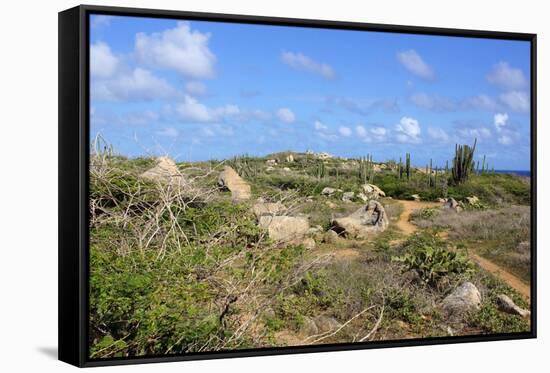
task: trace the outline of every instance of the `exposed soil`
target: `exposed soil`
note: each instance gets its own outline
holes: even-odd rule
[[[480,267],[498,277],[520,293],[526,300],[530,302],[530,286],[526,284],[520,279],[495,263],[474,253],[470,253],[470,258],[480,266]],[[417,209],[441,206],[441,203],[403,200],[399,200],[403,207],[403,211],[399,218],[397,225],[405,234],[409,235],[413,233],[417,230],[417,226],[410,222],[409,218],[412,212]],[[446,238],[447,235],[443,232],[442,237]]]

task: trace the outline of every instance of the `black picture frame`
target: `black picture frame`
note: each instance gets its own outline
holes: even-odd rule
[[[537,93],[536,34],[377,24],[351,22],[238,15],[114,7],[81,5],[59,13],[59,68],[58,72],[59,90],[58,102],[59,106],[59,244],[58,251],[59,273],[59,309],[58,324],[59,360],[80,367],[241,357],[396,347],[536,338],[537,323],[536,228],[537,179],[536,152]],[[89,126],[89,62],[88,58],[89,42],[89,14],[121,15],[140,17],[180,19],[240,23],[370,31],[461,37],[518,40],[529,42],[531,47],[531,111],[531,247],[531,332],[521,333],[429,338],[326,345],[253,349],[218,352],[192,353],[183,355],[151,356],[94,360],[88,358],[88,294],[89,290],[88,235],[88,196]]]

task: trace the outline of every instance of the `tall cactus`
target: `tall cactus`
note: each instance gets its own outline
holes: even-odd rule
[[[410,153],[406,153],[406,169],[407,181],[411,180],[410,179],[410,175],[411,173],[410,166],[411,162],[410,161]]]
[[[475,163],[473,159],[477,142],[477,138],[476,138],[472,147],[468,145],[455,145],[455,156],[453,160],[452,173],[452,180],[455,185],[460,184],[464,182],[468,179],[469,175],[474,172]]]

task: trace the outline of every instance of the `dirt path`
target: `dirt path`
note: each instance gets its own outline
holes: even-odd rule
[[[397,222],[397,226],[407,235],[409,235],[415,232],[417,228],[416,225],[412,224],[409,220],[411,213],[415,210],[423,208],[428,208],[441,206],[441,204],[436,202],[426,202],[403,200],[399,200],[399,202],[403,207],[403,211],[400,216]]]
[[[526,284],[514,275],[508,272],[498,265],[476,254],[470,252],[470,257],[482,268],[500,278],[510,286],[519,292],[526,300],[530,302],[530,286]]]
[[[530,287],[517,277],[493,262],[474,253],[470,253],[471,259],[477,263],[480,267],[501,279],[521,294],[526,300],[530,302]],[[409,217],[414,210],[422,208],[436,207],[441,205],[440,203],[428,202],[422,202],[403,200],[399,200],[399,202],[403,207],[403,211],[400,216],[397,225],[405,234],[409,235],[413,233],[417,230],[417,226],[413,224],[409,221]]]

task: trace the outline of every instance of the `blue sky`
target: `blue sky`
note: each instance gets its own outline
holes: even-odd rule
[[[414,165],[425,165],[431,157],[439,166],[452,157],[455,143],[472,143],[477,136],[479,157],[485,156],[496,169],[529,169],[530,139],[530,65],[529,42],[272,26],[92,15],[90,39],[91,111],[91,138],[100,133],[120,153],[130,156],[167,154],[181,161],[227,158],[239,154],[263,155],[284,150],[326,152],[347,157],[357,157],[371,153],[377,161],[396,159],[410,151]]]

